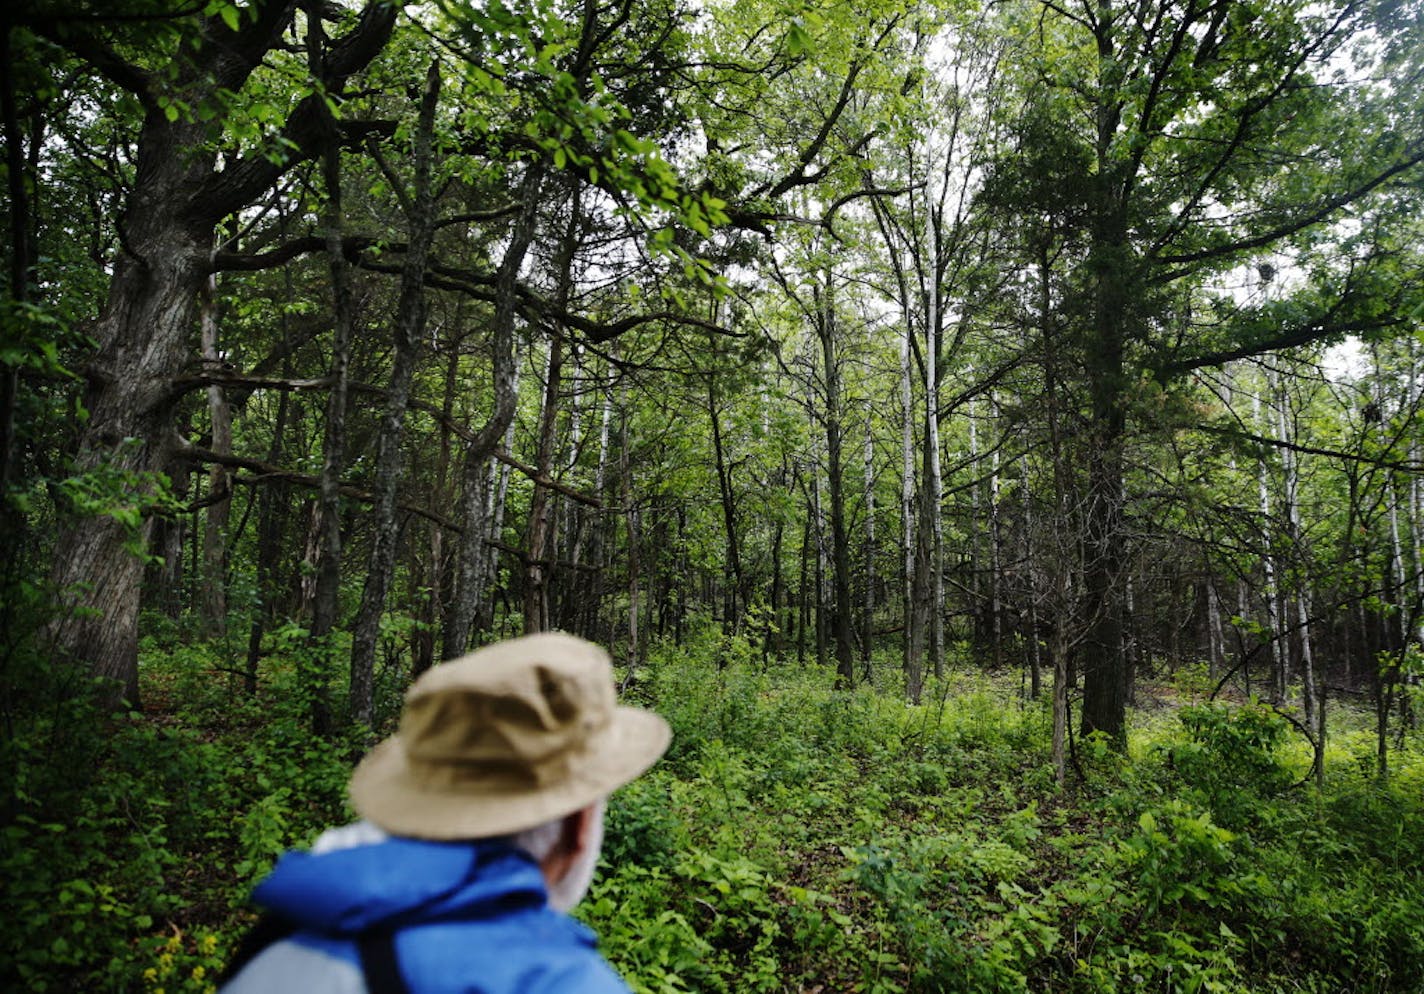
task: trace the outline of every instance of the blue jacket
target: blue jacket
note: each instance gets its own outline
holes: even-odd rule
[[[370,930],[395,929],[395,953],[400,972],[412,994],[548,994],[628,994],[628,988],[596,952],[594,934],[579,922],[549,907],[540,867],[523,851],[498,841],[444,843],[393,837],[376,844],[315,854],[296,851],[286,854],[253,893],[255,903],[297,924],[297,933],[266,948],[223,987],[223,994],[366,994],[355,936]]]

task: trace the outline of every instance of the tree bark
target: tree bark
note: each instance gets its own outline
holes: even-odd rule
[[[273,615],[273,590],[277,573],[281,526],[280,506],[285,503],[286,487],[282,482],[273,481],[262,488],[259,500],[255,587],[261,600],[254,610],[249,630],[247,657],[244,673],[244,689],[249,695],[257,693],[258,672],[263,634]],[[269,464],[281,464],[290,400],[289,394],[285,391],[280,394],[268,457]]]
[[[862,501],[865,524],[864,529],[861,575],[863,584],[862,601],[861,645],[862,679],[868,683],[872,680],[872,656],[876,594],[875,554],[876,550],[875,517],[875,461],[873,404],[868,396],[865,402],[865,432],[863,450],[863,464]]]
[[[707,408],[713,444],[714,463],[717,477],[725,541],[726,562],[723,597],[723,630],[734,633],[740,626],[740,610],[746,606],[741,594],[744,588],[743,569],[740,554],[740,542],[734,491],[732,485],[731,470],[726,457],[722,424],[722,405],[715,368],[710,368],[705,377]]]
[[[851,590],[850,563],[844,491],[843,438],[844,418],[838,338],[839,333],[834,298],[833,275],[828,269],[817,320],[822,355],[827,453],[827,483],[830,501],[831,551],[834,592],[830,615],[837,669],[837,685],[845,689],[853,686],[855,679],[851,623],[853,608]]]
[[[404,463],[403,440],[412,379],[425,335],[427,313],[424,280],[435,229],[434,191],[432,182],[434,127],[441,86],[438,62],[432,62],[426,78],[413,147],[413,185],[408,202],[408,244],[403,266],[395,325],[394,356],[377,446],[375,475],[377,499],[373,536],[360,607],[354,624],[349,686],[349,713],[353,721],[370,729],[373,718],[374,671],[377,641],[397,558],[397,490]]]
[[[220,637],[227,632],[227,533],[231,502],[230,472],[218,462],[209,468],[209,504],[207,508],[203,540],[202,596],[201,601],[204,632],[211,637]],[[217,343],[218,329],[215,274],[210,274],[205,281],[201,297],[200,333],[202,354],[205,362],[216,365],[222,362]],[[223,387],[214,384],[207,389],[213,452],[225,455],[232,453],[232,414]]]
[[[518,273],[534,235],[542,186],[543,167],[537,161],[528,165],[520,187],[518,215],[496,277],[496,303],[491,345],[495,402],[488,421],[467,443],[463,460],[463,494],[460,513],[464,525],[458,553],[458,579],[455,597],[445,623],[443,654],[447,660],[463,654],[469,646],[473,623],[481,594],[479,560],[485,541],[487,522],[485,472],[491,454],[513,418],[515,407],[515,355],[513,334],[516,315]]]
[[[549,625],[549,588],[552,578],[552,559],[549,546],[551,509],[549,488],[536,481],[529,506],[523,589],[523,626],[526,634],[545,631]],[[553,467],[553,456],[563,372],[564,342],[560,332],[555,330],[550,334],[548,359],[537,436],[536,468],[539,478],[547,478]]]
[[[550,328],[548,360],[537,433],[536,454],[536,479],[529,507],[523,591],[524,632],[528,634],[546,631],[550,624],[550,588],[553,581],[553,556],[550,549],[551,489],[538,481],[550,478],[553,471],[563,378],[566,339],[562,328]],[[573,263],[579,237],[581,198],[577,185],[569,194],[567,226],[558,251],[555,308],[560,314],[567,311],[573,283]]]
[[[310,720],[315,735],[328,735],[333,727],[329,690],[333,657],[331,637],[338,624],[343,552],[341,482],[346,463],[349,362],[355,315],[350,271],[344,254],[341,154],[335,120],[329,107],[323,102],[321,112],[326,135],[321,158],[321,170],[326,200],[321,219],[333,299],[333,333],[328,378],[331,383],[326,405],[316,513],[317,550],[312,619],[306,655],[304,681],[310,697]],[[314,76],[326,57],[326,40],[314,0],[308,8],[308,60]]]
[[[1095,30],[1098,46],[1098,87],[1095,152],[1097,165],[1091,210],[1089,262],[1093,294],[1084,356],[1089,408],[1088,499],[1085,526],[1084,590],[1088,622],[1084,659],[1084,693],[1081,720],[1082,735],[1101,732],[1120,748],[1125,747],[1128,674],[1119,583],[1126,560],[1126,536],[1122,521],[1124,499],[1123,450],[1126,420],[1124,395],[1125,348],[1136,262],[1130,245],[1125,197],[1129,178],[1112,154],[1122,113],[1116,91],[1115,11],[1110,0],[1098,0]]]

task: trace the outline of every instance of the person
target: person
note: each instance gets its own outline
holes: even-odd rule
[[[592,643],[563,633],[543,633],[497,643],[427,671],[408,690],[398,730],[363,759],[350,778],[349,797],[362,821],[324,833],[310,851],[287,852],[254,891],[253,901],[266,911],[230,965],[221,994],[444,994],[536,994],[556,992],[627,993],[627,987],[596,950],[594,933],[568,915],[590,885],[602,842],[604,801],[610,792],[641,774],[664,753],[672,737],[666,721],[652,712],[618,705],[608,654]]]

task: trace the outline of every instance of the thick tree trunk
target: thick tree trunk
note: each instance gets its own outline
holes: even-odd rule
[[[1094,361],[1098,368],[1092,372],[1092,450],[1088,457],[1088,505],[1086,511],[1084,589],[1088,623],[1085,641],[1084,694],[1082,713],[1082,734],[1102,732],[1120,746],[1125,744],[1125,719],[1129,677],[1125,648],[1120,584],[1125,563],[1125,536],[1122,519],[1124,499],[1122,454],[1123,414],[1118,388],[1122,370],[1121,343],[1117,332],[1106,326],[1099,329],[1101,348]]]
[[[22,304],[30,299],[34,279],[35,245],[31,235],[31,192],[38,179],[25,160],[25,138],[18,114],[12,49],[13,29],[7,24],[0,31],[0,120],[3,124],[10,233],[8,287],[12,303]],[[19,392],[19,363],[0,363],[0,495],[7,494],[15,472],[17,442],[16,415]],[[0,501],[0,535],[8,543],[18,539],[19,517],[13,513],[9,500]],[[37,133],[30,136],[31,148],[38,149],[42,137]]]
[[[1084,353],[1089,408],[1087,504],[1084,533],[1084,590],[1087,619],[1084,659],[1084,692],[1081,726],[1084,735],[1100,731],[1119,747],[1125,747],[1128,676],[1119,583],[1126,560],[1126,534],[1123,527],[1124,482],[1123,450],[1126,421],[1124,392],[1125,350],[1137,263],[1130,247],[1126,197],[1131,177],[1125,174],[1124,163],[1114,153],[1121,118],[1115,30],[1118,15],[1111,0],[1100,0],[1094,28],[1098,47],[1098,86],[1095,127],[1095,170],[1088,267],[1093,279],[1090,321]]]
[[[1134,263],[1128,241],[1125,208],[1120,201],[1122,178],[1109,156],[1116,125],[1115,109],[1106,99],[1099,109],[1097,204],[1092,233],[1091,266],[1095,278],[1092,321],[1084,354],[1089,406],[1088,498],[1084,540],[1084,589],[1087,625],[1084,647],[1084,694],[1081,719],[1082,734],[1101,732],[1119,747],[1125,747],[1127,694],[1130,678],[1124,642],[1121,580],[1126,562],[1126,534],[1123,526],[1124,488],[1123,450],[1126,421],[1124,396],[1125,346]],[[1105,66],[1112,62],[1110,21],[1100,42]]]
[[[198,291],[204,280],[213,224],[176,213],[173,204],[211,169],[211,156],[187,151],[200,143],[154,111],[141,136],[138,175],[126,219],[126,251],[116,260],[107,306],[95,329],[99,350],[88,368],[87,419],[74,469],[80,473],[101,473],[134,481],[123,492],[111,495],[116,511],[139,514],[157,486],[155,474],[171,465],[173,452],[173,403],[168,386],[190,361]],[[143,567],[140,551],[146,547],[151,521],[132,526],[101,510],[71,508],[61,522],[52,575],[61,608],[53,633],[57,660],[80,662],[108,686],[106,700],[138,705],[137,628]]]

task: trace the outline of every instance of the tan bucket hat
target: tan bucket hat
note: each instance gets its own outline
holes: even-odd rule
[[[603,648],[564,633],[541,633],[491,645],[427,671],[408,690],[398,732],[378,745],[357,767],[350,782],[351,803],[362,816],[392,834],[431,839],[465,839],[511,834],[577,811],[637,777],[661,756],[672,738],[668,724],[653,712],[617,705],[610,659]]]

